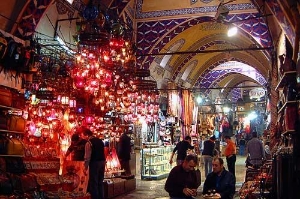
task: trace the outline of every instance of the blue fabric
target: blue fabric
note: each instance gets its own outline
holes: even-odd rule
[[[245,152],[245,145],[240,145],[239,148],[239,155],[242,155],[243,156]]]
[[[212,163],[213,157],[205,155],[206,156],[203,156],[204,165],[205,171],[205,176],[206,178],[208,174],[212,172]]]

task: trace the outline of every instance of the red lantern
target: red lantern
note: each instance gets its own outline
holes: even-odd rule
[[[94,117],[92,116],[86,116],[85,119],[86,124],[90,124],[89,125],[93,123],[94,121]]]
[[[71,123],[75,122],[75,120],[76,116],[74,112],[70,112],[69,114],[68,121]]]
[[[77,77],[74,78],[74,83],[77,88],[84,88],[85,86],[85,79],[82,77],[77,76]]]
[[[76,108],[76,99],[75,98],[71,98],[69,101],[69,107],[72,108]]]

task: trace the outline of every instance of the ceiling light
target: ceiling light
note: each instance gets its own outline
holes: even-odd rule
[[[200,96],[199,95],[196,99],[198,104],[202,104],[203,100],[204,99]]]
[[[231,27],[229,28],[227,33],[228,37],[231,37],[236,35],[238,30],[236,26]]]

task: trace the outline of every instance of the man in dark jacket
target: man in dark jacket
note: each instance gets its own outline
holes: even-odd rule
[[[213,168],[213,172],[209,174],[208,175],[204,183],[203,190],[203,195],[208,194],[210,191],[211,193],[216,192],[217,197],[218,196],[222,198],[220,199],[232,199],[235,193],[235,178],[232,173],[231,173],[224,168],[224,162],[222,158],[214,158],[212,164]]]
[[[180,165],[184,160],[187,155],[187,150],[190,149],[194,149],[194,146],[191,146],[191,138],[190,136],[186,136],[184,140],[179,142],[178,142],[173,151],[169,162],[171,165],[173,162],[173,157],[176,151],[177,151],[177,156],[176,161],[177,165]]]
[[[257,132],[255,131],[253,132],[252,133],[252,139],[249,141],[248,141],[246,149],[247,154],[247,158],[249,158],[250,163],[253,167],[258,168],[261,166],[262,166],[263,162],[265,159],[265,152],[264,147],[262,142],[257,136]]]
[[[124,132],[121,136],[118,145],[118,157],[120,161],[121,167],[121,168],[125,170],[125,174],[126,176],[130,176],[131,174],[130,164],[131,154],[131,138],[126,134],[129,132],[125,131]]]
[[[194,168],[198,165],[198,160],[197,156],[193,155],[187,155],[183,163],[174,167],[171,171],[166,181],[165,186],[165,190],[169,193],[170,199],[191,199],[195,196],[197,195],[197,188],[198,188],[200,184],[198,183],[197,178],[196,172]]]
[[[104,148],[104,144],[102,140],[98,138],[93,136],[93,134],[89,129],[85,128],[83,130],[83,134],[88,137],[88,140],[85,146],[84,167],[84,173],[86,174],[88,169],[89,170],[89,174],[88,191],[91,195],[91,199],[104,199],[104,187],[103,182],[104,178],[105,166],[106,160],[105,162]]]
[[[85,143],[86,145],[87,140],[80,138],[79,134],[77,133],[76,133],[72,135],[71,140],[71,145],[69,146],[65,155],[65,159],[70,155],[68,154],[72,154],[72,161],[84,161],[85,147]]]
[[[211,171],[212,173],[212,160],[214,155],[215,149],[215,142],[216,138],[213,134],[213,136],[211,136],[209,140],[204,141],[204,146],[202,154],[203,162],[204,160],[205,174],[205,178]]]

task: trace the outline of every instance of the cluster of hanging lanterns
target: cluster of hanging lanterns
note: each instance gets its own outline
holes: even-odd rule
[[[158,93],[148,92],[154,90],[157,86],[156,82],[148,79],[151,75],[149,70],[135,68],[133,53],[133,46],[130,38],[130,34],[131,29],[122,24],[119,19],[111,19],[101,11],[97,5],[93,5],[91,0],[82,13],[82,19],[77,24],[78,33],[77,37],[78,45],[78,54],[76,60],[76,66],[72,71],[72,77],[74,82],[74,86],[79,90],[87,92],[92,97],[94,106],[92,111],[96,117],[90,119],[90,125],[100,128],[94,124],[103,124],[107,122],[102,118],[109,113],[120,119],[121,123],[129,123],[134,122],[140,117],[144,117],[150,122],[157,120],[158,106]]]

